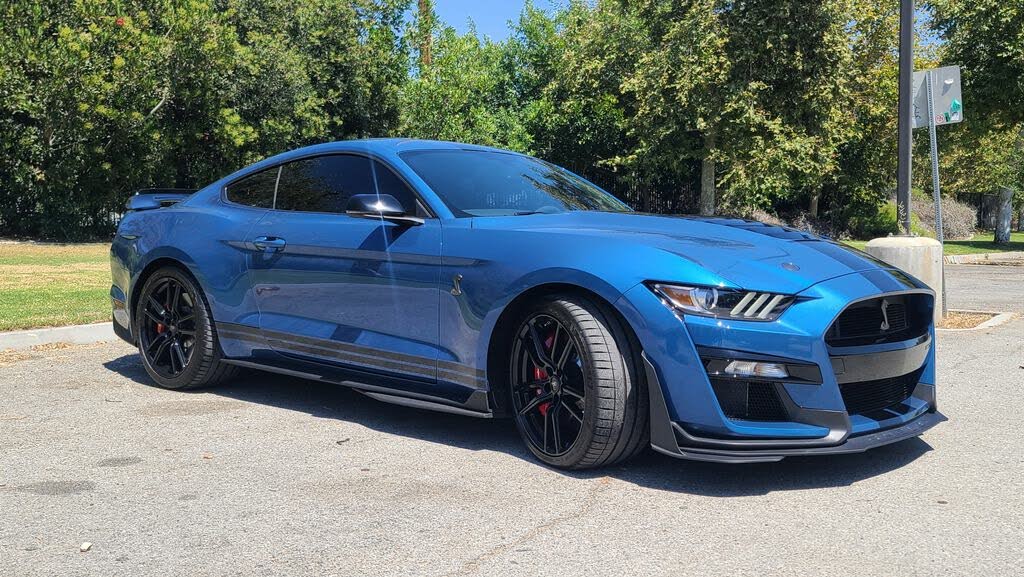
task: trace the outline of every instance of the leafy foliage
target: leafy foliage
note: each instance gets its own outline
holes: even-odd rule
[[[294,147],[323,141],[375,136],[406,136],[464,141],[530,152],[578,172],[647,212],[691,212],[699,207],[743,214],[771,214],[833,232],[887,230],[895,176],[897,3],[862,0],[570,0],[565,7],[547,13],[527,3],[507,40],[495,41],[439,23],[427,0],[24,0],[0,5],[5,34],[0,35],[0,234],[65,239],[108,235],[128,193],[147,186],[199,187],[243,165]],[[934,0],[923,21],[929,41],[918,43],[918,68],[949,62],[963,64],[968,121],[941,133],[944,192],[964,196],[1008,188],[1023,192],[1024,8],[1013,2]],[[930,186],[924,138],[918,138],[915,179]]]

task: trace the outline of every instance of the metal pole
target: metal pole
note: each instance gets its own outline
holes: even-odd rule
[[[944,253],[944,240],[939,172],[938,154],[933,89],[933,71],[928,71],[925,78],[927,95],[928,128],[929,130],[933,193],[935,208],[935,225],[936,237],[940,244],[940,251]],[[942,267],[942,315],[944,319],[947,314],[946,285],[943,262]]]
[[[911,181],[913,100],[912,95],[914,0],[900,0],[899,71],[898,124],[897,202],[898,212],[901,222],[902,233],[910,234],[910,205]]]

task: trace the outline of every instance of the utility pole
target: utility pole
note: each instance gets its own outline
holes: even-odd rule
[[[899,55],[898,137],[897,190],[897,203],[901,232],[909,235],[911,226],[911,206],[912,120],[914,115],[912,95],[914,6],[913,0],[900,0]]]

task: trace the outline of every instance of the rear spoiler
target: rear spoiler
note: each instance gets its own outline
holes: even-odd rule
[[[179,202],[185,199],[198,190],[196,189],[164,188],[150,188],[137,191],[130,197],[126,203],[126,208],[129,212],[155,209],[170,206]]]

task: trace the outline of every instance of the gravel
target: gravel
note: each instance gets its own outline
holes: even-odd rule
[[[314,575],[734,575],[1020,575],[1024,560],[1024,491],[1024,455],[1019,420],[1024,372],[1024,319],[989,330],[939,337],[940,403],[949,420],[919,438],[859,455],[794,459],[772,464],[733,466],[680,461],[649,453],[628,464],[597,472],[565,474],[533,462],[508,421],[472,419],[382,404],[340,387],[253,372],[233,384],[207,392],[179,393],[154,388],[130,346],[113,343],[37,352],[0,368],[0,576]]]

